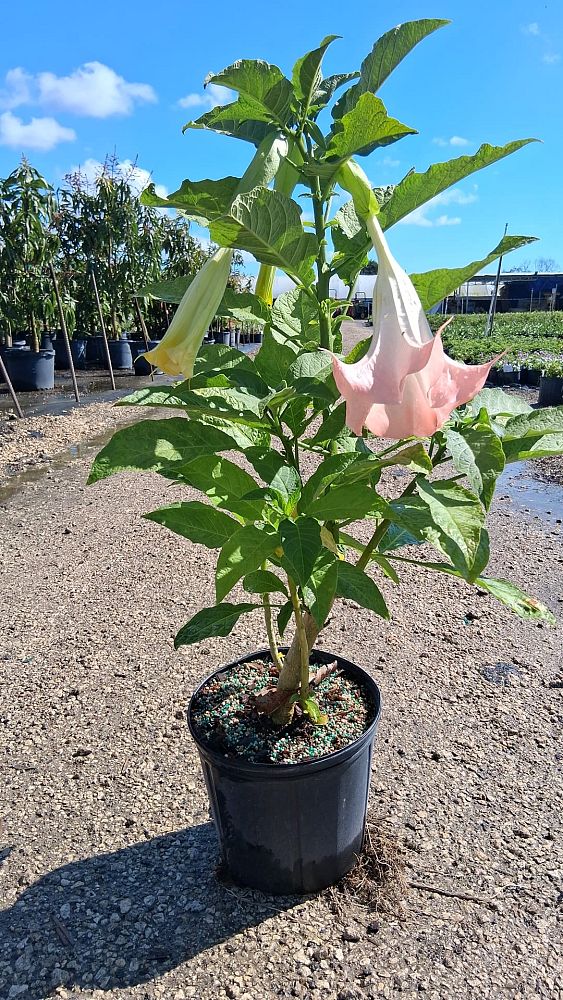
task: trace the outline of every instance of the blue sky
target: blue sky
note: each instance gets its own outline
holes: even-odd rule
[[[174,190],[186,175],[194,179],[243,172],[252,147],[232,139],[191,131],[182,136],[181,125],[208,109],[201,82],[210,70],[217,71],[240,57],[260,57],[280,65],[289,76],[294,60],[329,33],[342,34],[325,58],[326,74],[356,69],[378,36],[397,23],[426,16],[450,18],[452,23],[418,45],[379,91],[390,113],[420,132],[361,160],[373,183],[395,183],[412,167],[424,170],[430,163],[475,151],[483,140],[496,144],[532,135],[543,139],[456,186],[455,190],[389,233],[393,251],[408,271],[458,265],[483,256],[499,241],[507,221],[510,233],[537,235],[541,242],[506,259],[507,267],[536,256],[551,257],[563,269],[562,183],[563,149],[563,4],[558,0],[548,2],[443,0],[430,6],[411,0],[355,5],[329,0],[315,5],[293,0],[268,4],[254,0],[238,5],[217,0],[212,5],[191,0],[132,5],[100,0],[94,5],[58,0],[50,4],[32,0],[3,11],[3,46],[0,55],[0,176],[12,171],[22,152],[57,186],[69,168],[101,160],[114,149],[121,161],[135,161],[167,190]]]

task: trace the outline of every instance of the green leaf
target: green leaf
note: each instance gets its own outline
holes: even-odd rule
[[[502,415],[512,415],[532,412],[531,406],[522,399],[517,396],[509,394],[500,389],[482,389],[471,401],[467,406],[467,412],[477,417],[482,407],[486,410],[490,417],[496,417]]]
[[[360,97],[351,110],[333,124],[326,153],[328,158],[342,161],[354,155],[367,155],[377,148],[391,143],[408,134],[413,134],[417,131],[388,116],[385,106],[381,100],[367,91]]]
[[[511,417],[506,423],[504,436],[508,438],[523,438],[529,436],[536,437],[545,434],[558,434],[563,433],[563,406],[554,406],[531,411]]]
[[[146,519],[163,525],[169,529],[195,543],[202,544],[209,548],[221,548],[230,537],[240,528],[240,524],[227,514],[199,501],[188,501],[174,504],[143,515]]]
[[[432,462],[424,446],[421,442],[417,442],[402,449],[389,457],[380,459],[382,466],[391,466],[398,465],[403,466],[417,472],[431,472],[433,468]]]
[[[317,521],[310,517],[299,516],[295,521],[287,519],[280,523],[279,529],[283,550],[282,564],[287,573],[303,587],[307,584],[316,561],[322,549],[322,544],[320,536],[320,527]]]
[[[392,552],[405,546],[419,546],[424,540],[424,536],[420,534],[416,536],[400,524],[392,523],[387,530],[380,543],[378,548],[380,553]]]
[[[509,155],[531,142],[537,141],[529,138],[507,143],[502,146],[482,145],[475,154],[461,156],[451,160],[431,165],[425,173],[410,172],[394,189],[392,196],[382,208],[378,219],[383,229],[388,229],[416,209],[464,178]]]
[[[319,343],[319,317],[317,304],[304,290],[296,288],[277,296],[272,308],[272,325],[280,332],[296,344],[303,346],[308,342]]]
[[[227,507],[235,501],[237,501],[256,488],[257,484],[250,474],[222,456],[213,456],[205,455],[175,469],[175,474],[179,479],[206,494],[214,505]],[[248,504],[251,519],[262,510],[262,504],[257,510],[256,505]]]
[[[360,270],[367,263],[369,251],[372,245],[364,226],[358,218],[352,200],[342,206],[336,214],[331,229],[331,234],[334,246],[336,252],[331,263],[332,269],[349,287],[353,285]]]
[[[324,546],[316,560],[307,584],[303,589],[305,601],[319,629],[323,629],[335,596],[338,576],[338,561]]]
[[[563,434],[549,433],[537,438],[529,435],[519,438],[502,438],[502,446],[507,463],[524,460],[529,458],[534,459],[563,454]]]
[[[388,619],[390,615],[381,592],[372,579],[354,565],[346,562],[338,562],[338,569],[337,596],[351,600],[384,618]]]
[[[250,524],[239,529],[224,543],[218,558],[216,572],[216,599],[218,603],[223,599],[243,576],[259,568],[264,561],[271,555],[278,544],[277,535],[272,531],[267,531]]]
[[[365,516],[373,506],[376,498],[372,489],[368,485],[354,484],[340,487],[332,487],[325,493],[310,504],[305,512],[319,520],[338,520],[359,519]]]
[[[161,197],[156,194],[154,184],[150,184],[141,195],[141,204],[153,207],[162,207],[180,209],[187,217],[206,227],[211,220],[222,217],[227,212],[240,184],[240,177],[229,176],[218,180],[207,179],[198,181],[184,180],[178,190],[165,197]],[[177,301],[174,299],[165,301]]]
[[[318,90],[322,81],[321,65],[326,50],[332,42],[342,36],[330,35],[324,38],[319,47],[307,53],[295,62],[292,74],[292,82],[294,91],[298,99],[302,104],[302,117],[306,118],[314,95]]]
[[[428,482],[425,478],[418,478],[417,485],[419,497],[412,500],[412,510],[419,499],[427,508],[431,518],[428,524],[420,524],[421,534],[448,557],[456,568],[466,572],[468,579],[472,578],[472,572],[479,546],[481,531],[484,524],[484,512],[478,499],[472,493],[450,480]],[[411,506],[410,498],[406,498],[405,509]]]
[[[332,455],[323,460],[319,466],[303,486],[301,507],[305,509],[352,465],[358,462],[360,456],[355,453],[346,453],[348,454]]]
[[[288,597],[287,589],[283,583],[273,572],[261,569],[245,574],[243,581],[244,588],[247,592],[260,594],[280,592]]]
[[[236,91],[248,102],[249,106],[255,106],[258,112],[266,112],[269,118],[283,125],[287,123],[290,113],[293,94],[293,88],[278,67],[261,60],[240,59],[217,74],[209,74],[205,81],[205,86],[210,83],[216,84]]]
[[[308,445],[318,445],[330,441],[338,439],[341,434],[352,437],[345,425],[346,404],[343,402],[330,411],[328,415],[324,416],[321,424],[314,436],[308,439]],[[354,440],[358,440],[354,434]]]
[[[471,262],[463,267],[449,269],[441,268],[426,272],[409,275],[420,298],[423,308],[427,310],[440,301],[477,273],[499,257],[533,242],[537,241],[537,237],[519,236],[505,236],[497,246],[483,259]]]
[[[93,483],[117,472],[124,471],[148,471],[157,472],[169,478],[175,478],[180,466],[199,456],[208,456],[210,452],[231,450],[236,446],[232,438],[222,431],[193,420],[181,418],[172,418],[163,420],[143,420],[116,432],[108,443],[96,456],[87,483]]]
[[[444,432],[455,469],[466,477],[473,490],[480,498],[486,510],[489,509],[494,494],[497,478],[504,469],[505,459],[501,441],[491,428],[486,412],[482,410],[482,415],[474,424],[464,427],[459,431],[451,429]]]
[[[190,619],[180,630],[175,638],[174,645],[176,649],[183,645],[193,644],[207,638],[229,635],[241,615],[245,614],[261,606],[249,603],[233,604],[225,603],[209,608],[203,609]]]
[[[443,19],[422,19],[398,25],[380,37],[362,63],[359,82],[346,91],[333,110],[333,117],[340,118],[355,105],[361,95],[368,91],[374,93],[378,90],[394,69],[417,44],[428,35],[450,22]]]
[[[262,325],[270,321],[271,315],[270,307],[258,296],[250,292],[239,292],[227,287],[217,311],[216,316],[243,322],[250,322]],[[174,304],[180,303],[187,289],[193,280],[194,275],[186,275],[151,283],[140,289],[137,293],[137,297],[146,297]],[[210,346],[225,346],[227,350],[233,350],[224,345],[205,345]]]
[[[293,610],[292,602],[290,600],[284,604],[279,611],[277,617],[278,630],[281,637],[283,637],[288,624],[291,618]]]
[[[347,83],[359,78],[360,74],[357,70],[356,72],[344,74],[334,74],[324,79],[317,88],[312,97],[310,110],[312,114],[316,114],[329,103],[337,89]]]
[[[283,464],[277,471],[272,478],[269,485],[271,490],[275,491],[278,495],[282,502],[281,506],[284,513],[291,514],[295,507],[301,494],[301,489],[302,485],[300,477],[296,469],[291,466]]]
[[[307,352],[299,355],[291,364],[288,375],[291,381],[299,379],[316,379],[323,381],[329,379],[332,374],[332,363],[331,358],[327,354],[318,351],[314,352]]]
[[[295,358],[295,350],[287,343],[281,342],[271,329],[266,328],[261,345],[254,362],[257,371],[267,384],[275,389],[282,383],[285,382],[289,368]]]
[[[242,98],[232,103],[224,106],[216,107],[207,112],[196,120],[191,121],[184,125],[182,131],[189,129],[206,129],[247,141],[259,146],[269,133],[272,127],[269,113],[260,111],[255,104]]]
[[[475,584],[492,595],[512,610],[522,619],[535,621],[540,620],[556,625],[556,619],[548,608],[534,598],[526,594],[513,584],[501,579],[479,577],[475,580]]]
[[[326,725],[328,722],[328,716],[322,712],[317,702],[312,696],[309,696],[304,698],[300,698],[299,702],[305,714],[307,714],[314,725]]]
[[[265,483],[270,483],[271,481],[281,468],[289,468],[282,455],[278,452],[270,448],[262,448],[257,446],[246,449],[245,454],[248,461],[249,461]]]
[[[206,417],[215,417],[269,431],[271,426],[260,416],[260,398],[234,389],[215,386],[193,390],[190,386],[190,379],[170,387],[162,386],[152,386],[141,389],[120,401],[120,405],[154,406],[184,410],[188,414],[201,418]]]
[[[314,277],[312,268],[317,252],[316,237],[304,231],[301,219],[301,210],[296,202],[277,191],[262,187],[257,187],[251,191],[235,197],[227,213],[221,218],[212,222],[209,228],[211,239],[223,247],[234,247],[252,254],[259,262],[281,268],[290,275],[295,276],[305,284],[310,284]]]

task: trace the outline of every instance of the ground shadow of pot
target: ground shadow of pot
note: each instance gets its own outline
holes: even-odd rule
[[[217,881],[218,845],[213,825],[209,823],[139,843],[113,853],[98,855],[55,869],[25,890],[11,907],[0,912],[0,996],[17,996],[24,1000],[45,1000],[57,985],[109,990],[136,985],[156,977],[250,926],[256,926],[275,912],[292,908],[302,897],[269,897],[257,891],[231,889]]]

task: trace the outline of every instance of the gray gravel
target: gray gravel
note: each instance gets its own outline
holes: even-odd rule
[[[217,850],[196,754],[183,722],[185,705],[195,684],[219,664],[264,643],[259,615],[241,620],[230,637],[174,652],[173,634],[204,603],[212,603],[212,554],[142,520],[140,514],[171,499],[171,487],[157,476],[123,475],[86,488],[87,461],[80,458],[23,488],[0,508],[3,632],[0,660],[0,748],[3,826],[0,835],[0,998],[35,1000],[49,997],[120,998],[302,998],[337,1000],[383,997],[559,999],[563,994],[560,917],[562,904],[561,735],[563,672],[560,631],[520,622],[491,599],[452,579],[405,571],[402,591],[382,583],[395,616],[388,624],[347,602],[322,634],[322,644],[373,671],[383,691],[384,711],[376,746],[370,801],[382,825],[406,853],[408,880],[426,888],[411,888],[399,913],[371,914],[352,902],[338,919],[325,898],[284,899],[220,884],[215,877]],[[500,500],[491,517],[493,571],[526,587],[559,613],[563,602],[561,529],[523,518]],[[455,895],[436,895],[433,886]]]

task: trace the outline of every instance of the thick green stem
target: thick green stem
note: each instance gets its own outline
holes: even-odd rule
[[[298,640],[300,665],[300,693],[303,698],[308,696],[309,690],[309,644],[299,599],[295,585],[291,578],[288,578],[289,591],[293,607],[296,626],[296,635]]]
[[[282,669],[282,660],[278,651],[277,643],[273,626],[271,605],[269,596],[266,592],[263,596],[263,601],[265,621],[269,645],[273,663],[279,674]]]
[[[325,349],[332,350],[332,330],[329,303],[330,297],[330,269],[326,256],[325,219],[323,209],[323,197],[319,178],[315,178],[312,186],[315,229],[319,247],[317,259],[317,296],[319,307],[320,346]]]

